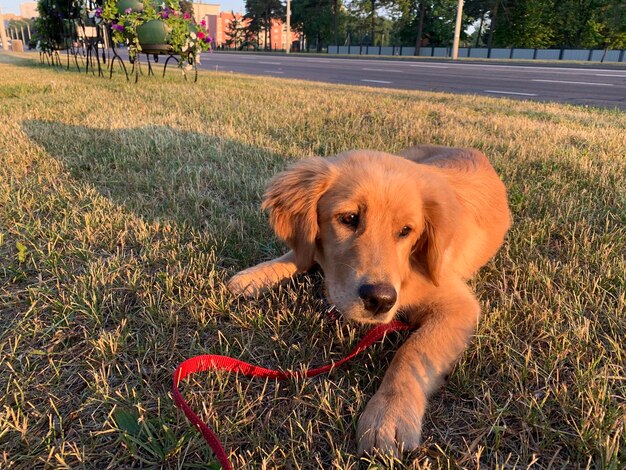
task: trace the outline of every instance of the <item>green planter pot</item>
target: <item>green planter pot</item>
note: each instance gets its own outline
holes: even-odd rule
[[[137,36],[143,52],[150,53],[168,52],[172,50],[172,46],[168,44],[169,40],[170,28],[164,21],[157,19],[152,19],[141,25],[136,28]]]
[[[118,0],[117,5],[116,4],[119,14],[125,14],[125,10],[129,8],[134,12],[142,12],[144,9],[143,3],[138,0]]]

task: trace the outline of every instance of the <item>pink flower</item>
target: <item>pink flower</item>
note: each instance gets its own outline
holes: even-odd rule
[[[206,20],[203,19],[201,22],[201,26],[206,27]]]
[[[191,16],[187,11],[184,15],[184,19],[190,19],[191,17]]]
[[[205,34],[201,31],[197,34],[198,39],[202,40],[203,39],[205,38]]]
[[[126,10],[125,8],[125,13],[128,14],[132,13],[132,8],[127,8]]]

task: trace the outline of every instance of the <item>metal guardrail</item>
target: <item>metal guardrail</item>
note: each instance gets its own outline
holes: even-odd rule
[[[573,49],[539,49],[517,48],[469,48],[459,48],[458,57],[463,58],[504,59],[537,60],[563,60],[622,63],[626,62],[626,50]],[[328,54],[371,55],[406,56],[415,56],[415,46],[367,46],[363,45],[341,46],[330,45],[327,49]],[[426,47],[422,46],[417,57],[451,57],[452,47]]]

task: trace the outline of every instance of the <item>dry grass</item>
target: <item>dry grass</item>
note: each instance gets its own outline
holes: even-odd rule
[[[0,307],[0,468],[202,468],[214,461],[208,447],[172,403],[170,374],[181,360],[200,353],[228,354],[266,366],[287,368],[321,364],[345,354],[362,334],[362,329],[330,322],[321,316],[320,278],[313,273],[253,303],[230,298],[223,283],[235,270],[282,252],[258,209],[264,182],[291,160],[314,154],[326,155],[354,147],[394,151],[419,142],[478,147],[487,153],[508,186],[515,222],[504,249],[473,281],[485,308],[478,334],[442,391],[430,402],[422,451],[386,465],[392,468],[624,468],[626,464],[626,312],[625,308],[626,236],[626,116],[624,112],[431,93],[381,90],[202,72],[197,85],[185,84],[179,76],[142,80],[136,85],[41,67],[17,56],[0,56]],[[278,383],[217,374],[190,381],[183,387],[193,406],[221,436],[236,468],[381,468],[385,463],[357,459],[353,432],[359,413],[381,380],[382,372],[402,338],[400,334],[375,347],[350,366],[319,378]]]

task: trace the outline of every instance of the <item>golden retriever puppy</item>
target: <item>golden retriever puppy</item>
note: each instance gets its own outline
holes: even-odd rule
[[[422,422],[428,397],[440,384],[466,346],[477,324],[481,307],[465,281],[497,252],[511,223],[505,187],[485,156],[477,150],[420,145],[394,155],[370,150],[348,151],[329,158],[309,158],[296,163],[273,179],[267,189],[262,207],[269,211],[269,220],[277,236],[292,249],[286,255],[239,272],[228,282],[231,292],[252,296],[318,263],[324,272],[327,299],[349,320],[365,323],[387,323],[399,314],[418,328],[398,350],[377,392],[368,403],[358,422],[357,436],[359,453],[377,450],[396,454],[416,448],[420,444]]]

